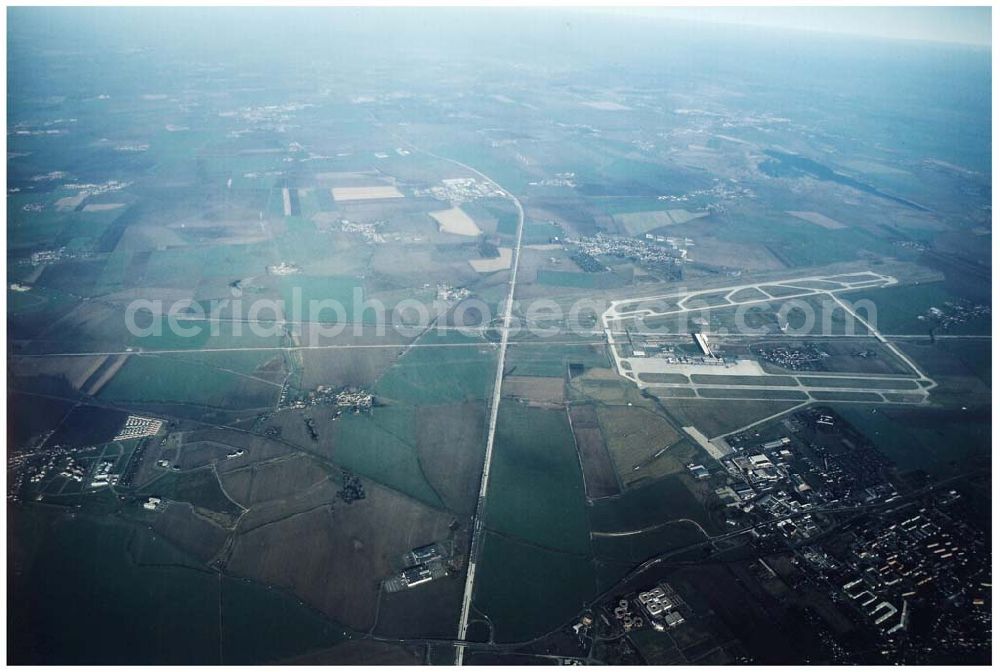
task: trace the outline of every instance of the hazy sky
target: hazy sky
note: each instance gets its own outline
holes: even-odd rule
[[[669,17],[693,20],[807,30],[875,37],[962,43],[991,46],[991,7],[737,7],[667,8],[655,10],[634,10],[638,12],[653,11]]]

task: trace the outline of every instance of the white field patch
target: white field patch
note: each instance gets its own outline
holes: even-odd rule
[[[484,259],[477,259],[469,260],[469,264],[476,271],[480,273],[490,273],[510,268],[512,260],[512,248],[502,247],[499,250],[500,256],[496,258]]]
[[[445,210],[430,212],[429,214],[439,225],[439,230],[444,233],[467,236],[475,236],[480,235],[481,231],[472,218],[459,207],[454,207]]]
[[[834,230],[848,228],[847,225],[826,216],[820,213],[811,211],[787,211],[787,214],[827,229]]]
[[[582,104],[588,107],[599,110],[606,111],[627,111],[633,109],[629,107],[612,101],[587,101]]]
[[[715,134],[714,137],[738,144],[751,145],[752,143],[732,136],[720,134]]]
[[[124,207],[125,203],[101,203],[97,204],[89,204],[83,207],[83,212],[98,212],[115,210]]]
[[[316,180],[323,181],[342,182],[346,180],[352,180],[356,182],[378,182],[377,173],[373,171],[333,171],[329,172],[319,172],[314,174]],[[349,156],[351,153],[344,153],[343,156]]]
[[[87,191],[80,191],[77,195],[64,197],[59,199],[55,203],[56,209],[59,211],[63,211],[72,210],[79,206],[87,197],[89,195]]]
[[[375,186],[353,187],[335,187],[331,189],[331,193],[334,200],[338,202],[349,201],[403,198],[405,195],[392,185],[373,185]]]
[[[291,216],[291,200],[289,190],[287,187],[282,189],[283,205],[284,216]]]

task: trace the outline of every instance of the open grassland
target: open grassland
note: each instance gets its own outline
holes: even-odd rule
[[[672,388],[666,387],[664,388],[660,388],[655,391],[655,395],[661,399],[678,398],[696,398],[697,394],[694,389],[686,388]]]
[[[595,273],[545,269],[539,269],[536,274],[536,282],[543,285],[581,289],[610,289],[623,287],[631,283],[632,275],[629,268],[624,271],[608,271]]]
[[[55,324],[60,323],[62,319],[75,313],[78,305],[78,300],[66,292],[36,286],[27,292],[7,291],[7,313],[10,326],[9,337],[13,340],[35,338],[43,334]]]
[[[872,441],[877,448],[896,464],[900,471],[923,470],[938,479],[990,465],[991,456],[991,435],[992,425],[989,407],[970,408],[966,410],[951,409],[855,406],[837,406],[837,412]]]
[[[399,637],[452,639],[455,634],[455,627],[460,617],[465,581],[464,572],[452,572],[447,576],[416,588],[393,593],[383,592],[380,598],[379,618],[375,633],[386,637]]]
[[[791,215],[771,212],[763,213],[748,211],[732,214],[724,219],[708,218],[672,228],[671,235],[684,235],[694,239],[693,258],[698,259],[697,251],[705,224],[712,221],[711,236],[731,244],[730,264],[739,266],[739,256],[746,247],[755,250],[764,250],[787,267],[806,267],[858,260],[862,251],[890,255],[894,252],[891,242],[858,227],[831,229],[814,225],[805,225],[802,220]]]
[[[777,400],[727,400],[670,398],[662,400],[664,408],[683,426],[694,426],[709,438],[733,431],[761,419],[790,408],[801,402]]]
[[[723,385],[729,385],[738,386],[742,385],[761,386],[797,386],[796,378],[785,376],[754,376],[732,375],[691,374],[691,382],[698,384]]]
[[[707,292],[690,295],[683,300],[683,305],[688,308],[709,307],[724,305],[729,305],[727,298],[728,291],[720,291],[718,292]]]
[[[131,334],[130,344],[135,348],[154,353],[163,350],[203,350],[245,348],[249,349],[273,348],[282,344],[276,327],[262,322],[267,318],[273,322],[274,315],[261,313],[261,323],[252,329],[251,325],[224,319],[200,319],[176,318],[176,325],[172,325],[167,317],[157,321],[146,321],[139,317],[135,322],[144,330],[137,334]],[[248,356],[237,353],[218,353],[220,357],[225,356],[237,357]]]
[[[215,522],[211,518],[220,518],[209,513],[201,513],[191,505],[184,502],[170,502],[149,521],[150,528],[180,549],[206,564],[212,561],[222,549],[228,536],[228,530],[218,523],[231,523],[232,519],[228,518]]]
[[[375,250],[349,234],[317,230],[313,222],[295,220],[291,218],[286,231],[274,240],[267,264],[271,265],[281,261],[294,264],[301,269],[301,274],[306,277],[324,277],[357,278],[364,274],[368,263]],[[268,285],[273,280],[285,280],[297,276],[283,276],[267,279]],[[258,267],[252,274],[260,274],[264,267]],[[243,274],[236,277],[247,277]]]
[[[629,403],[644,403],[644,393],[632,382],[622,377],[611,369],[595,368],[587,371],[571,379],[568,386],[570,400],[586,400],[605,403],[611,405],[625,405]]]
[[[64,399],[34,396],[21,392],[12,384],[16,381],[12,377],[8,385],[8,394],[7,411],[10,417],[17,417],[17,422],[9,422],[7,438],[9,450],[23,447],[45,433],[56,429],[67,415],[73,410],[76,402]]]
[[[58,427],[49,439],[56,445],[61,445],[69,447],[79,447],[94,446],[110,442],[117,435],[127,416],[125,412],[118,410],[82,404],[76,406],[66,414],[60,417]]]
[[[114,402],[131,402],[173,404],[187,406],[242,410],[269,407],[275,402],[279,391],[276,386],[222,369],[209,367],[193,362],[149,355],[133,355],[113,379],[104,386],[99,395],[101,399]]]
[[[864,378],[853,378],[845,376],[831,377],[799,376],[798,380],[804,385],[812,387],[831,388],[885,389],[898,390],[914,390],[919,388],[917,381],[910,379]]]
[[[352,276],[319,276],[291,275],[280,278],[279,285],[284,317],[288,319],[338,324],[346,321],[367,322],[373,323],[375,319],[373,310],[364,310],[365,295],[359,280]]]
[[[788,335],[864,335],[868,330],[832,299],[826,296],[814,295],[749,305],[705,307],[687,313],[642,318],[642,327],[669,334],[687,334],[695,330],[719,334],[752,334],[762,336],[784,332]],[[700,318],[708,323],[703,325],[695,321]],[[690,308],[699,308],[698,304],[692,302]],[[804,290],[794,290],[799,294]]]
[[[663,577],[683,596],[695,613],[712,615],[710,627],[717,633],[713,639],[685,648],[685,655],[693,657],[698,650],[703,657],[698,663],[732,664],[735,660],[720,650],[721,658],[706,654],[718,647],[718,641],[738,641],[738,646],[730,649],[732,653],[742,652],[763,665],[788,665],[807,658],[816,645],[816,624],[809,619],[790,615],[798,612],[774,612],[775,597],[761,589],[761,582],[748,563],[735,562],[695,563],[673,569]]]
[[[259,349],[243,351],[209,351],[185,353],[168,353],[156,355],[165,359],[185,362],[208,368],[241,375],[265,382],[280,384],[286,372],[285,354],[278,350]]]
[[[189,503],[197,509],[207,513],[213,512],[235,519],[243,510],[225,494],[213,469],[209,468],[201,468],[190,472],[180,472],[172,471],[166,472],[152,483],[145,486],[142,490],[173,501]]]
[[[457,332],[436,333],[430,332],[417,340],[418,347],[411,348],[384,374],[375,387],[377,395],[399,403],[418,404],[440,404],[485,399],[491,392],[495,370],[495,348],[477,337],[463,335]]]
[[[682,519],[694,520],[710,533],[719,531],[710,515],[708,504],[714,497],[709,486],[698,482],[685,473],[678,473],[628,490],[620,496],[594,502],[590,508],[590,520],[594,532],[616,532],[640,530],[666,522]]]
[[[688,376],[680,373],[669,373],[652,372],[648,373],[640,373],[636,375],[640,382],[657,384],[686,384],[690,382]]]
[[[413,408],[404,406],[376,407],[370,415],[347,415],[337,422],[333,459],[339,465],[351,471],[368,477],[431,506],[441,508],[445,505],[425,477],[416,445],[415,434],[416,413]]]
[[[318,482],[305,489],[298,490],[279,500],[270,500],[256,504],[243,514],[239,522],[238,531],[242,533],[246,533],[320,508],[327,507],[338,502],[337,492],[340,484],[331,479]]]
[[[334,645],[346,637],[342,629],[280,590],[271,590],[258,583],[227,578],[221,579],[158,532],[111,517],[100,519],[87,515],[70,516],[48,510],[24,509],[12,517],[20,543],[12,558],[27,571],[13,587],[16,600],[13,604],[11,662],[29,664],[147,664],[264,663]],[[114,647],[106,645],[109,631],[121,637]]]
[[[226,456],[237,450],[236,446],[209,440],[194,440],[185,442],[177,441],[178,445],[171,453],[170,462],[172,466],[176,466],[183,471],[189,471],[226,461]],[[172,445],[176,439],[180,438],[180,434],[173,434],[167,438],[167,443]]]
[[[610,361],[603,346],[585,345],[511,342],[506,359],[510,363],[509,374],[520,376],[533,376],[564,377],[572,364],[585,368],[610,368]]]
[[[826,229],[834,230],[847,228],[847,225],[817,212],[807,211],[788,211],[788,214],[802,220],[816,225]]]
[[[110,518],[80,517],[76,519],[44,512],[22,513],[15,519],[20,539],[37,539],[28,574],[13,585],[15,601],[11,655],[14,661],[25,663],[155,663],[191,664],[218,659],[218,604],[217,579],[213,573],[196,570],[197,562],[173,549],[168,543],[144,532],[139,539],[132,525]],[[124,638],[117,647],[108,647],[104,638],[109,630]],[[149,620],[135,617],[139,613],[156,613],[164,620],[154,626]],[[135,558],[140,554],[163,564],[140,565]],[[187,646],[175,646],[182,638]],[[21,563],[30,560],[22,555]]]
[[[415,414],[416,450],[423,476],[446,507],[457,515],[470,514],[474,508],[477,501],[485,447],[486,417],[487,409],[485,401],[472,401],[463,403],[419,407]]]
[[[784,269],[788,266],[781,260],[765,245],[755,242],[736,242],[726,235],[717,236],[708,233],[711,229],[693,231],[690,227],[683,227],[689,229],[685,234],[695,240],[695,245],[689,249],[688,258],[694,263],[730,269],[739,269],[747,271],[764,271]],[[767,298],[762,296],[754,298]]]
[[[494,628],[494,636],[498,642],[521,641],[544,633],[572,617],[584,600],[597,592],[589,555],[555,551],[538,545],[525,543],[498,533],[486,532],[477,570],[473,607],[488,617]]]
[[[607,449],[594,405],[570,405],[568,411],[584,477],[587,496],[592,499],[615,495],[620,492],[620,487],[614,466]]]
[[[794,390],[772,389],[726,388],[714,388],[700,387],[695,389],[700,397],[710,399],[757,399],[770,400],[781,399],[805,401],[809,398],[806,393]]]
[[[336,440],[340,423],[328,407],[319,406],[305,409],[288,408],[273,412],[267,419],[267,428],[278,433],[283,443],[309,452],[323,459],[330,460],[336,448]],[[312,422],[312,428],[315,432],[315,439],[306,422]]]
[[[760,289],[773,297],[780,298],[804,293],[803,290],[796,287],[789,287],[781,285],[761,285]]]
[[[284,588],[333,619],[359,630],[367,630],[374,624],[379,582],[398,567],[401,555],[412,548],[447,538],[451,517],[423,506],[414,500],[368,482],[365,486],[366,499],[347,504],[325,505],[263,525],[238,535],[226,567],[232,573]]]
[[[489,489],[484,515],[487,527],[497,533],[549,548],[572,553],[586,553],[588,549],[588,528],[584,487],[580,466],[566,414],[563,410],[549,410],[530,407],[517,402],[505,401],[501,403]]]
[[[625,536],[594,536],[594,556],[603,561],[615,561],[633,565],[639,564],[655,556],[669,551],[705,540],[705,535],[693,524],[686,519],[678,519],[651,530]]]
[[[522,237],[524,246],[532,245],[545,246],[552,244],[556,245],[557,250],[560,246],[551,242],[553,239],[563,235],[563,229],[552,221],[539,221],[527,219],[524,224]]]
[[[303,605],[293,597],[280,591],[268,590],[250,581],[227,577],[222,580],[220,604],[223,611],[221,659],[227,664],[238,665],[277,662],[294,655],[299,655],[346,641],[348,636],[344,629]],[[262,631],[267,631],[267,636],[258,635]]]
[[[689,462],[691,451],[687,441],[681,443],[682,435],[667,421],[651,409],[632,406],[597,405],[597,414],[603,435],[620,482],[627,487],[638,481],[676,472]]]
[[[919,367],[938,382],[939,386],[953,391],[963,390],[968,393],[987,393],[992,381],[992,339],[973,339],[945,340],[939,339],[932,343],[926,340],[899,340],[894,343],[908,356],[914,359]]]
[[[297,453],[284,458],[266,461],[257,461],[246,467],[228,471],[221,477],[223,487],[229,496],[244,507],[248,507],[264,502],[284,499],[299,492],[307,490],[330,478],[329,469],[310,456],[302,453]]]
[[[303,334],[303,342],[329,347],[302,350],[297,355],[302,359],[302,376],[299,384],[302,389],[313,390],[319,385],[354,386],[371,389],[399,358],[409,340],[392,329],[386,329],[385,335],[379,336],[374,333],[374,327],[367,325],[361,337],[353,335],[353,325],[337,337],[327,338]]]
[[[328,648],[280,661],[284,664],[307,665],[317,666],[324,665],[418,665],[423,659],[423,654],[418,648],[370,640],[351,639]],[[453,661],[454,654],[450,657]]]
[[[506,376],[503,382],[502,392],[504,396],[517,398],[529,402],[544,404],[561,404],[565,397],[564,393],[565,381],[560,377],[520,376]]]
[[[881,402],[884,396],[876,393],[868,392],[834,391],[824,390],[817,390],[810,393],[813,399],[821,401]],[[923,400],[923,395],[897,395],[894,399],[889,392],[884,398],[890,401],[901,401],[907,403],[919,402]]]
[[[866,318],[875,321],[875,326],[884,334],[926,334],[934,324],[933,320],[921,319],[932,308],[947,310],[945,303],[958,301],[961,297],[948,290],[943,282],[936,282],[863,290],[856,292],[848,292],[841,295],[844,300],[851,302],[867,300],[874,304],[877,313]],[[964,335],[989,335],[991,331],[991,320],[988,314],[952,326],[940,333]]]
[[[172,462],[180,460],[191,464],[191,468],[213,464],[220,474],[246,466],[250,462],[269,460],[289,455],[295,449],[283,442],[263,436],[222,427],[203,427],[197,429],[180,432],[171,432],[162,446],[151,445],[144,455],[153,456],[162,450],[160,457]],[[245,456],[234,459],[224,459],[225,455],[237,449],[245,449]],[[143,461],[144,466],[148,458]]]

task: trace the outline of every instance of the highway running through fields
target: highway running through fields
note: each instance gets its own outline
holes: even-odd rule
[[[496,372],[490,410],[486,448],[478,498],[472,524],[472,533],[467,572],[457,639],[461,642],[465,640],[469,622],[469,617],[474,590],[476,569],[481,546],[484,523],[484,515],[501,394],[509,336],[523,232],[524,212],[522,205],[516,197],[487,176],[471,167],[456,161],[451,161],[477,174],[505,193],[514,203],[518,213],[518,219],[507,295],[502,314]],[[455,665],[462,665],[465,649],[463,645],[457,645],[456,650]]]

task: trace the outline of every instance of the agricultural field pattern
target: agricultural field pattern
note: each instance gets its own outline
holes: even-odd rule
[[[703,24],[603,10],[244,8],[13,8],[8,11],[7,246],[7,429],[8,662],[14,664],[189,665],[314,664],[984,664],[991,656],[991,48]]]

